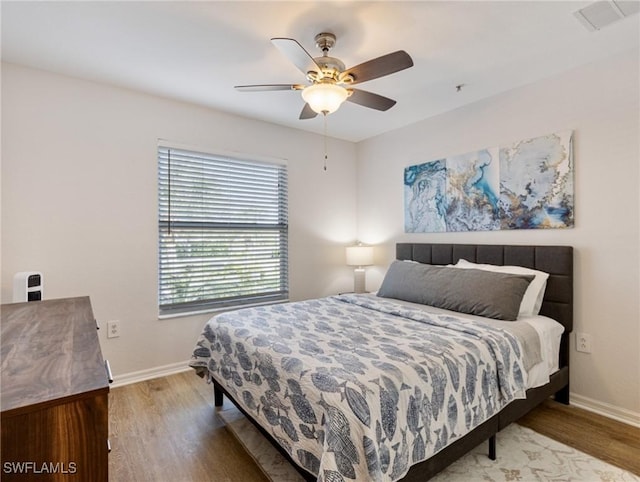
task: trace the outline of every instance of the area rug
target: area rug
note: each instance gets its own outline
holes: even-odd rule
[[[640,477],[571,448],[517,424],[512,424],[497,435],[497,461],[491,461],[487,456],[487,443],[482,444],[430,480],[434,482],[458,482],[481,481],[492,482],[566,481],[585,482],[640,482]],[[217,414],[254,459],[269,479],[275,482],[300,482],[304,480],[295,469],[247,419],[234,406],[217,412]]]

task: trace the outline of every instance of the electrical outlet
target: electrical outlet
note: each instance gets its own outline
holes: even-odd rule
[[[120,337],[120,321],[118,320],[107,321],[107,338],[115,338]]]
[[[576,349],[578,352],[591,353],[592,347],[591,339],[591,335],[586,333],[580,332],[576,332]]]

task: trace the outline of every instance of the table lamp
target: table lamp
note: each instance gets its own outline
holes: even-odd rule
[[[362,293],[366,292],[365,285],[366,285],[365,276],[365,271],[363,266],[373,265],[373,247],[369,246],[363,246],[360,242],[357,246],[351,246],[346,248],[346,255],[347,265],[352,266],[357,266],[354,270],[354,293]]]

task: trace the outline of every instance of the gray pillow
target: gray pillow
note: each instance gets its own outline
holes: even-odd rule
[[[517,319],[520,305],[525,292],[534,276],[527,275],[500,273],[474,269],[459,269],[450,267],[394,261],[388,269],[377,296],[403,300],[490,318],[513,321]]]

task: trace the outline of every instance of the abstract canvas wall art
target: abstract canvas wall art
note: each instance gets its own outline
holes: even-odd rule
[[[484,231],[506,229],[529,229],[564,228],[573,226],[573,164],[572,131],[561,132],[519,141],[503,147],[495,147],[406,167],[404,173],[405,233],[472,231]]]
[[[500,216],[502,229],[558,228],[574,227],[572,131],[562,132],[534,138],[514,143],[510,146],[500,149]]]
[[[447,231],[483,231],[500,229],[500,224],[498,204],[499,200],[499,172],[498,149],[492,148],[458,156],[453,156],[446,159],[447,177],[447,202],[446,219]]]
[[[406,168],[404,176],[405,216],[405,232],[446,232],[446,172],[445,160],[438,160]]]

